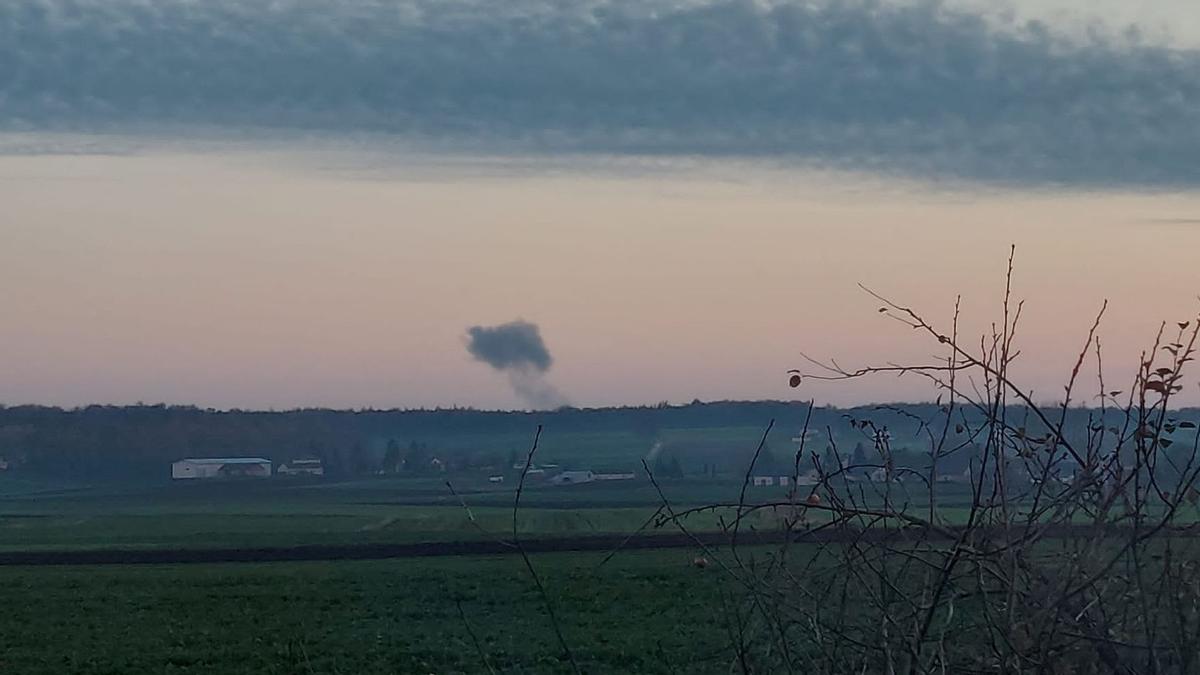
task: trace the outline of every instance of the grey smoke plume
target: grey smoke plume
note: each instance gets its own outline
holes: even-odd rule
[[[553,408],[567,405],[567,399],[544,377],[554,362],[542,338],[537,325],[523,320],[517,320],[501,325],[488,327],[474,326],[467,329],[467,349],[474,358],[505,374],[514,392],[533,408]]]

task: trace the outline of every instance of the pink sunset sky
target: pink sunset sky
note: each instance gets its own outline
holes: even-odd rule
[[[949,193],[855,176],[772,171],[744,166],[646,172],[506,173],[491,162],[433,170],[398,168],[369,175],[215,156],[150,156],[0,158],[0,199],[5,205],[4,247],[0,247],[0,299],[5,347],[0,356],[0,396],[7,403],[171,402],[223,407],[516,405],[503,379],[469,358],[462,339],[467,326],[523,318],[537,323],[556,361],[549,376],[575,404],[596,405],[701,399],[812,396],[836,404],[931,397],[924,382],[892,378],[788,390],[783,371],[804,364],[800,352],[854,366],[931,357],[935,347],[877,313],[878,303],[857,287],[861,282],[948,324],[956,294],[963,296],[963,335],[979,336],[998,315],[1009,244],[1017,245],[1015,296],[1027,300],[1020,341],[1029,387],[1053,399],[1103,299],[1111,302],[1101,333],[1115,379],[1149,342],[1161,320],[1189,320],[1198,310],[1200,226],[1185,217],[1200,212],[1200,200],[1191,195],[991,192]]]

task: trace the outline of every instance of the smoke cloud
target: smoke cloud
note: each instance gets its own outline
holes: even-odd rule
[[[0,4],[0,130],[182,134],[373,134],[475,152],[573,153],[764,157],[789,163],[913,176],[1038,185],[1200,186],[1200,51],[1149,43],[1135,33],[1098,28],[1081,36],[1058,33],[1043,23],[984,17],[934,0],[689,0],[338,0],[6,0]]]
[[[544,378],[554,361],[542,338],[537,324],[519,320],[492,327],[474,326],[467,329],[467,350],[476,359],[505,374],[514,392],[533,408],[555,408],[568,404],[567,399]]]

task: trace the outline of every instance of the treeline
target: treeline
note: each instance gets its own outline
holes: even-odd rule
[[[513,457],[494,451],[486,457],[466,457],[463,448],[453,451],[437,446],[437,438],[452,435],[529,435],[540,424],[554,434],[593,433],[625,433],[645,439],[646,448],[667,429],[764,428],[771,419],[776,423],[764,462],[785,467],[795,445],[790,440],[800,433],[808,412],[808,404],[793,402],[695,402],[688,404],[520,412],[465,409],[404,410],[353,410],[307,409],[284,411],[216,410],[167,405],[93,406],[71,409],[40,406],[0,406],[0,457],[18,470],[65,477],[97,479],[163,475],[166,463],[185,457],[262,456],[281,463],[303,456],[320,457],[331,473],[356,473],[407,466],[416,467],[428,457],[459,467],[484,463],[508,463]],[[871,432],[857,425],[863,419],[875,420],[878,429],[886,429],[897,452],[920,452],[926,432],[920,421],[937,419],[939,409],[933,403],[846,408],[816,407],[809,421],[810,434],[824,438],[812,442],[828,446],[831,432],[840,454],[849,455],[859,443],[871,449]],[[678,452],[686,463],[708,462],[701,443],[668,452],[667,459]],[[1089,410],[1072,410],[1070,427],[1086,434]]]
[[[438,446],[436,439],[450,435],[530,436],[539,423],[555,435],[578,433],[627,433],[646,438],[646,446],[663,429],[762,427],[772,418],[790,434],[803,421],[807,405],[787,402],[696,402],[690,404],[541,411],[492,411],[469,409],[371,410],[302,409],[283,411],[220,410],[168,405],[92,406],[70,409],[41,406],[0,406],[0,458],[23,471],[66,477],[99,479],[163,475],[166,463],[185,457],[262,456],[280,463],[302,456],[322,458],[331,473],[362,473],[372,470],[420,466],[418,460],[437,458],[451,465],[496,461],[496,457],[470,458]],[[832,407],[814,411],[814,424],[836,424],[843,413]]]

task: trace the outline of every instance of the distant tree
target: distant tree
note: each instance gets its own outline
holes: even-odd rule
[[[467,468],[478,469],[487,468],[494,469],[501,466],[503,458],[496,452],[485,451],[478,453],[471,453],[467,455]]]
[[[658,439],[660,431],[659,412],[661,408],[656,407],[637,410],[632,419],[632,430],[634,434],[643,439],[651,441]]]
[[[357,441],[350,447],[349,458],[350,469],[352,473],[361,475],[369,472],[371,467],[370,459],[362,443]]]
[[[851,463],[853,466],[860,467],[867,464],[869,461],[863,444],[861,441],[856,443],[852,454]]]
[[[395,439],[390,439],[387,443],[382,465],[383,470],[388,473],[397,473],[400,469],[403,460],[399,444]]]
[[[342,455],[337,449],[329,448],[315,442],[310,447],[310,453],[314,455],[320,459],[326,475],[335,477],[345,475],[347,471]]]
[[[756,473],[773,473],[782,471],[783,467],[781,462],[772,449],[769,443],[764,443],[753,468]]]
[[[677,456],[672,453],[668,466],[669,476],[676,479],[683,478],[684,474],[682,466]]]
[[[838,471],[841,465],[840,459],[832,446],[826,446],[821,458],[821,470],[826,473],[830,474]]]
[[[666,478],[669,471],[667,460],[661,452],[655,458],[652,470],[654,476],[657,477]]]
[[[425,444],[412,441],[409,446],[404,458],[403,463],[405,472],[417,475],[421,475],[427,473],[430,469],[429,465],[430,461],[429,453]]]

